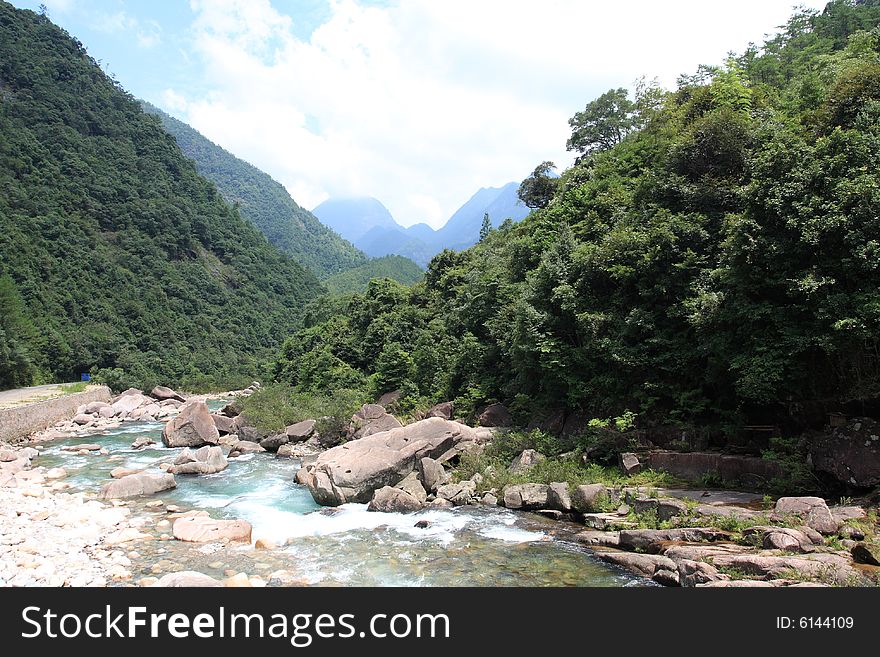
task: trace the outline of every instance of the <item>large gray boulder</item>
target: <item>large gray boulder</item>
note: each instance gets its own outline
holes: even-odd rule
[[[184,397],[177,392],[165,386],[157,386],[151,391],[150,396],[159,401],[163,401],[171,399],[182,402],[185,401]]]
[[[174,474],[213,474],[228,468],[228,462],[220,446],[204,446],[194,451],[186,447],[177,458],[172,466],[168,471]]]
[[[386,486],[374,492],[373,497],[368,506],[368,511],[383,512],[408,512],[417,511],[423,508],[424,504],[406,491],[401,489]]]
[[[132,474],[109,482],[103,486],[98,496],[99,499],[114,499],[153,494],[176,487],[176,482],[173,473],[142,473]]]
[[[394,486],[416,469],[416,465],[423,457],[436,458],[463,442],[474,440],[473,431],[467,426],[438,418],[431,418],[402,427],[370,435],[333,448],[319,455],[314,464],[300,477],[309,488],[315,501],[325,506],[335,506],[349,502],[367,503],[371,500],[374,491],[385,486]]]
[[[251,542],[252,527],[249,522],[238,519],[214,519],[207,516],[198,516],[194,517],[184,517],[176,519],[172,527],[172,533],[175,539],[188,542],[204,543],[217,541],[244,542]]]
[[[128,393],[128,390],[111,405],[113,409],[115,416],[124,417],[128,415],[137,408],[147,404],[152,403],[153,399],[137,392]]]
[[[581,513],[589,513],[602,511],[609,498],[607,488],[602,484],[595,483],[577,486],[572,497],[572,508]]]
[[[857,488],[871,488],[880,485],[880,422],[870,418],[859,417],[851,419],[845,426],[836,428],[830,433],[820,434],[810,439],[809,453],[813,468],[817,471],[828,474],[847,486]]]
[[[505,486],[502,492],[502,497],[505,507],[512,509],[533,510],[548,508],[549,486],[544,484],[530,483],[526,484],[521,484]]]
[[[508,410],[503,404],[495,403],[485,408],[483,412],[479,415],[478,420],[480,426],[487,427],[509,427],[513,425],[513,421]]]
[[[202,402],[192,402],[182,407],[178,415],[165,425],[162,436],[163,443],[168,447],[200,447],[207,444],[216,446],[219,442],[219,433],[206,404]]]
[[[774,511],[771,515],[771,519],[783,519],[787,516],[793,515],[803,518],[807,526],[823,535],[831,535],[837,533],[840,523],[833,516],[824,499],[817,497],[805,496],[801,497],[784,497],[778,499]]]
[[[449,476],[444,467],[437,461],[431,458],[426,457],[421,459],[417,464],[419,474],[422,484],[426,491],[435,492],[439,487],[448,482]]]
[[[533,449],[527,449],[522,451],[519,455],[514,458],[509,469],[511,472],[520,473],[527,471],[540,462],[546,460],[546,457],[542,454]]]
[[[285,434],[290,442],[302,442],[308,439],[314,434],[316,423],[316,421],[312,419],[308,419],[286,427]]]
[[[403,426],[393,415],[387,413],[384,407],[378,404],[368,404],[364,406],[352,416],[348,432],[348,440],[355,440]]]
[[[224,415],[216,414],[212,414],[211,416],[214,423],[217,428],[220,435],[228,435],[235,432],[235,427],[233,419]]]

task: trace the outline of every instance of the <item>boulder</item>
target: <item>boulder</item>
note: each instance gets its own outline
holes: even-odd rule
[[[600,512],[607,502],[609,498],[607,488],[602,484],[589,484],[577,486],[572,497],[572,508],[581,513]]]
[[[771,518],[778,519],[793,515],[803,518],[807,526],[824,535],[831,535],[837,533],[840,524],[833,516],[826,503],[821,497],[784,497],[778,499]]]
[[[186,447],[176,459],[173,466],[168,470],[173,474],[213,474],[228,468],[228,462],[224,455],[221,446],[204,446],[194,451]]]
[[[236,417],[241,414],[241,409],[239,405],[235,402],[231,402],[225,406],[220,410],[220,414],[232,418]]]
[[[226,435],[234,433],[234,426],[233,419],[224,415],[216,414],[211,414],[211,417],[218,431],[219,435]]]
[[[267,436],[256,428],[246,423],[243,415],[236,418],[235,429],[240,441],[259,443]]]
[[[479,425],[485,427],[509,427],[513,425],[513,421],[508,410],[503,404],[495,403],[485,408],[478,418]]]
[[[437,490],[436,495],[437,499],[441,499],[446,500],[455,506],[462,506],[468,504],[472,496],[476,494],[476,483],[471,480],[457,483],[451,483],[440,486]]]
[[[334,506],[350,502],[370,502],[374,491],[385,486],[393,486],[415,470],[417,463],[424,457],[435,458],[445,453],[463,441],[472,439],[472,430],[467,426],[437,418],[431,418],[402,427],[370,435],[333,448],[318,456],[306,484],[309,488],[315,501],[325,506]]]
[[[266,451],[260,444],[249,441],[239,441],[232,445],[229,454],[230,457],[234,457],[241,454],[254,453],[261,453]]]
[[[312,436],[315,431],[316,421],[312,419],[308,419],[286,427],[285,434],[290,442],[303,442]]]
[[[803,531],[794,529],[772,526],[754,526],[743,530],[743,537],[758,536],[763,549],[774,549],[793,552],[811,552],[814,548],[814,540]]]
[[[847,486],[855,488],[871,488],[880,485],[880,423],[870,418],[857,417],[852,419],[844,426],[836,428],[831,433],[814,436],[810,441],[809,453],[814,470],[827,474]]]
[[[572,501],[569,493],[568,484],[564,482],[558,482],[549,484],[548,495],[548,508],[558,510],[566,513],[572,509]]]
[[[154,440],[148,436],[140,436],[131,444],[131,448],[137,450],[141,449],[149,445],[155,444]]]
[[[183,587],[187,588],[200,587],[223,587],[223,583],[209,576],[199,572],[193,571],[182,571],[165,575],[156,582],[151,585],[154,587]]]
[[[636,574],[644,577],[651,578],[659,571],[663,570],[677,573],[678,568],[674,561],[665,556],[648,554],[625,553],[621,552],[598,553],[599,558],[606,562],[615,564],[625,568]]]
[[[513,459],[510,468],[511,472],[520,473],[528,470],[541,461],[545,460],[547,458],[542,454],[533,449],[526,449]]]
[[[429,409],[426,415],[427,418],[436,417],[447,420],[452,419],[454,411],[454,402],[448,401],[437,404]]]
[[[394,487],[404,491],[422,504],[426,504],[427,493],[420,481],[417,472],[412,472]]]
[[[880,566],[880,546],[875,544],[871,545],[861,542],[853,546],[850,551],[853,559],[856,563],[865,564],[875,566]]]
[[[207,516],[198,516],[175,519],[172,529],[173,538],[183,541],[202,543],[221,541],[232,541],[251,542],[252,525],[246,521],[238,519],[230,520],[220,520],[211,518]]]
[[[392,415],[388,414],[383,406],[376,404],[368,404],[364,406],[352,416],[347,434],[348,440],[357,440],[378,433],[401,427],[401,423]]]
[[[82,444],[79,444],[62,447],[62,451],[77,452],[87,451],[88,452],[95,452],[100,451],[101,447],[99,444],[91,443],[86,443]]]
[[[200,447],[204,445],[217,445],[219,441],[219,434],[207,406],[204,402],[197,401],[189,403],[182,407],[178,415],[165,425],[162,435],[163,443],[168,447]]]
[[[150,473],[142,472],[135,474],[131,474],[109,482],[103,486],[98,496],[99,499],[114,499],[153,494],[176,487],[176,482],[173,474],[167,473]]]
[[[546,508],[548,504],[549,486],[544,484],[528,483],[526,484],[506,485],[502,491],[502,497],[504,506],[511,509],[534,510]]]
[[[619,454],[619,463],[623,473],[629,475],[638,473],[642,469],[641,464],[636,454],[629,452]]]
[[[659,521],[667,521],[674,517],[687,514],[687,505],[683,501],[673,498],[659,498],[637,497],[631,500],[631,506],[633,511],[638,514],[649,512],[655,512]]]
[[[276,435],[270,436],[260,441],[260,446],[267,451],[275,452],[283,445],[289,442],[289,439],[286,433],[281,433]]]
[[[142,395],[144,394],[142,390],[135,388],[130,388],[120,393],[114,401],[117,401],[122,398],[126,396],[135,395]]]
[[[126,468],[124,467],[119,467],[111,469],[110,474],[111,478],[116,479],[120,479],[127,476],[141,473],[144,470]]]
[[[184,397],[177,392],[165,386],[155,386],[149,395],[158,401],[175,400],[181,402],[185,401]]]
[[[687,559],[681,559],[677,561],[678,579],[679,585],[683,587],[693,587],[710,582],[726,579],[727,576],[723,575],[711,564]]]
[[[107,419],[114,417],[116,412],[114,408],[110,405],[102,408],[97,412],[98,416],[102,418]]]
[[[713,528],[682,528],[678,529],[635,529],[621,530],[619,534],[619,546],[624,549],[652,553],[661,551],[663,544],[671,542],[710,542],[730,539],[729,533]]]
[[[397,402],[401,398],[402,394],[402,390],[395,390],[384,394],[378,399],[377,404],[381,406],[386,409],[390,407]]]
[[[437,461],[431,458],[426,457],[419,460],[417,464],[418,472],[423,486],[426,491],[435,492],[439,486],[447,483],[449,476],[443,466]]]
[[[101,401],[95,401],[87,404],[85,406],[84,412],[88,414],[98,414],[102,409],[107,408],[111,408],[111,405],[109,403]]]
[[[84,414],[76,414],[72,419],[73,423],[81,426],[91,424],[95,419],[92,415]]]
[[[112,404],[115,416],[125,417],[133,411],[141,406],[152,402],[151,398],[145,396],[139,392],[133,392],[129,394],[125,393]]]
[[[424,504],[404,490],[387,486],[376,490],[368,506],[368,511],[385,512],[408,512],[417,511],[423,508]]]

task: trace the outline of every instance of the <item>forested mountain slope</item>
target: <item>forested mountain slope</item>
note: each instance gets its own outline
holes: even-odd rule
[[[215,144],[188,125],[170,116],[148,103],[143,103],[146,111],[159,117],[166,130],[174,136],[185,155],[195,162],[198,172],[216,185],[223,197],[232,204],[237,204],[241,215],[255,225],[272,243],[322,279],[364,264],[367,258],[350,243],[322,223],[312,214],[298,205],[283,186],[261,170],[242,160]]]
[[[0,307],[15,310],[0,323],[0,384],[21,385],[37,380],[78,378],[79,373],[101,368],[117,385],[163,383],[197,386],[252,375],[258,359],[295,328],[299,309],[321,289],[314,275],[280,252],[223,200],[216,187],[201,176],[156,118],[143,113],[139,103],[105,75],[79,42],[40,15],[0,2],[0,204]]]
[[[369,283],[373,279],[389,278],[405,285],[411,285],[423,279],[424,271],[410,259],[393,255],[368,260],[365,264],[334,276],[322,282],[330,292],[338,294],[357,293],[365,291]]]
[[[457,398],[459,415],[480,403],[502,399],[525,421],[552,407],[579,410],[596,419],[633,411],[640,421],[735,427],[750,423],[822,425],[827,411],[851,408],[860,414],[877,408],[880,395],[880,62],[880,2],[836,0],[822,12],[798,11],[778,35],[718,66],[702,66],[694,76],[683,76],[674,92],[645,86],[632,95],[614,90],[573,117],[570,147],[580,155],[576,164],[550,185],[556,192],[524,221],[494,231],[478,245],[462,253],[443,252],[430,263],[424,283],[411,290],[377,282],[340,312],[300,331],[285,343],[276,365],[278,379],[300,389],[360,384],[380,392],[401,387],[416,402]],[[303,363],[322,363],[320,371],[302,375]]]

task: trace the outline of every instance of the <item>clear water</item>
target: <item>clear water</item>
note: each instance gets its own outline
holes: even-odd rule
[[[233,571],[257,575],[273,584],[285,581],[301,585],[358,586],[615,586],[638,585],[647,583],[598,561],[590,551],[564,538],[566,526],[531,514],[519,514],[499,508],[465,507],[448,510],[427,510],[412,514],[369,513],[363,504],[351,504],[328,510],[316,505],[307,489],[293,482],[298,462],[260,453],[229,460],[229,468],[212,476],[177,476],[178,488],[154,496],[127,501],[132,510],[149,518],[144,530],[156,538],[171,533],[167,525],[156,526],[166,515],[166,509],[145,507],[147,502],[157,499],[189,509],[203,509],[215,517],[246,518],[253,526],[253,539],[269,539],[281,547],[259,551],[248,545],[192,544],[171,540],[150,540],[126,545],[124,550],[134,550],[131,569],[135,578],[183,570],[196,570],[221,578]],[[172,461],[180,450],[165,448],[161,442],[161,423],[128,423],[117,429],[51,443],[44,450],[38,463],[47,467],[63,466],[68,471],[67,483],[89,495],[96,494],[113,468],[152,468],[162,461]],[[110,456],[82,455],[61,451],[62,446],[94,441],[109,450]],[[129,446],[140,435],[148,435],[157,443],[136,452]],[[269,577],[280,569],[287,572],[287,578]],[[424,530],[414,526],[421,519],[431,523]],[[212,402],[212,410],[222,406],[223,402]]]

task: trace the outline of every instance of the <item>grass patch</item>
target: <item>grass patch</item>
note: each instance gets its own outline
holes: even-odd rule
[[[461,462],[453,474],[453,481],[463,481],[478,473],[484,477],[483,487],[501,490],[508,485],[528,483],[537,483],[548,484],[556,482],[567,482],[570,488],[584,484],[601,483],[609,487],[632,486],[669,486],[678,483],[669,474],[648,470],[635,475],[622,475],[617,469],[594,464],[585,465],[574,459],[549,458],[538,463],[525,472],[512,472],[508,469],[510,461],[498,456],[494,456],[488,451],[480,455],[466,454],[461,457]]]
[[[342,435],[352,416],[366,401],[360,391],[343,389],[324,395],[295,393],[292,388],[282,385],[272,385],[262,388],[252,395],[238,401],[243,413],[258,430],[268,433],[277,433],[287,426],[308,419],[316,419],[316,430],[323,436]]]
[[[62,387],[62,393],[65,395],[74,394],[84,392],[88,388],[89,384],[88,382],[75,382],[77,383],[65,384]]]

